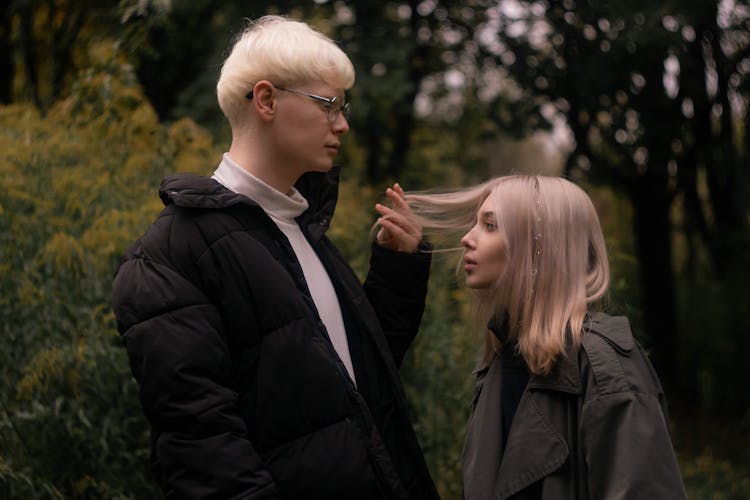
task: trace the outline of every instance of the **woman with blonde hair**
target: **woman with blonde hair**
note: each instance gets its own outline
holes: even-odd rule
[[[466,286],[473,290],[476,318],[487,332],[484,356],[477,371],[477,390],[469,419],[463,455],[464,499],[647,499],[686,498],[669,433],[664,394],[659,381],[641,346],[634,340],[626,317],[613,317],[597,311],[609,286],[609,267],[604,239],[594,205],[582,189],[564,178],[516,175],[496,178],[472,188],[451,191],[411,193],[404,197],[425,231],[452,232],[467,231],[461,239]]]

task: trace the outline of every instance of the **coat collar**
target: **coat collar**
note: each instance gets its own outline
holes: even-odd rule
[[[529,383],[529,389],[553,390],[581,395],[582,391],[579,363],[579,355],[580,349],[575,348],[570,341],[566,348],[565,356],[558,359],[549,375],[540,375],[532,374]],[[584,335],[595,334],[603,338],[622,354],[627,354],[633,349],[634,343],[627,318],[623,316],[609,316],[601,312],[588,313],[584,321]]]
[[[547,400],[544,391],[558,391],[579,395],[583,394],[579,363],[582,349],[575,349],[570,342],[565,357],[559,359],[551,373],[546,376],[532,375],[517,410],[508,438],[499,473],[495,491],[496,497],[501,500],[508,498],[553,472],[563,465],[571,453],[565,438],[553,425],[547,412],[539,403]],[[634,343],[626,317],[612,317],[602,313],[589,313],[584,321],[584,336],[593,334],[602,337],[624,356],[633,349]]]
[[[164,177],[159,190],[159,196],[165,205],[174,204],[181,207],[211,209],[221,209],[236,205],[243,204],[260,208],[254,200],[229,190],[212,178],[186,173],[182,173]],[[298,223],[305,229],[313,241],[317,241],[327,231],[337,203],[340,168],[335,167],[326,173],[310,172],[303,175],[294,186],[308,200],[309,208],[297,218]]]
[[[302,195],[308,200],[309,208],[297,218],[298,223],[306,228],[307,232],[314,241],[320,239],[329,227],[337,205],[340,174],[340,167],[334,167],[328,173],[310,172],[302,176],[295,185]]]
[[[623,316],[610,316],[600,312],[595,312],[588,315],[588,321],[585,326],[587,330],[602,337],[620,353],[626,355],[633,350],[635,344],[627,317]]]

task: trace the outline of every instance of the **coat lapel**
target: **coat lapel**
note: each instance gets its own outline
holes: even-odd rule
[[[532,375],[520,402],[511,427],[502,461],[495,491],[499,500],[506,499],[557,470],[566,462],[570,453],[565,437],[556,429],[543,405],[538,404],[549,396],[550,392],[561,392],[580,395],[582,391],[577,349],[568,346],[566,356],[559,358],[549,375]]]
[[[547,417],[536,404],[534,392],[527,390],[522,398],[512,424],[502,461],[495,491],[499,500],[506,499],[550,474],[564,464],[569,454],[569,449],[563,436],[556,431]]]

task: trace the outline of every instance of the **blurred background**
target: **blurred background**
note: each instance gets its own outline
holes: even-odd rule
[[[229,131],[215,100],[215,81],[233,38],[249,20],[271,12],[307,21],[336,40],[356,64],[357,81],[349,96],[354,108],[340,161],[344,168],[340,201],[330,234],[361,277],[369,259],[369,230],[385,188],[396,179],[408,190],[472,184],[503,173],[531,172],[565,176],[582,185],[593,198],[601,216],[614,269],[608,311],[629,316],[638,339],[647,347],[667,392],[674,442],[690,498],[741,499],[750,491],[750,396],[748,381],[750,317],[746,287],[750,280],[749,182],[750,6],[746,0],[607,0],[524,1],[520,0],[300,1],[120,0],[9,0],[0,9],[0,498],[159,498],[148,471],[150,438],[110,306],[111,281],[120,255],[161,210],[156,190],[162,176],[180,170],[210,175],[230,143]],[[433,475],[444,499],[460,499],[460,455],[481,336],[470,328],[455,252],[435,255],[426,314],[418,338],[402,370],[417,430]]]

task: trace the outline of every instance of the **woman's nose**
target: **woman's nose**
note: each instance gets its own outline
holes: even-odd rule
[[[460,241],[461,245],[465,247],[466,248],[472,248],[473,246],[473,240],[471,239],[471,235],[473,231],[473,229],[472,229],[463,236]]]

